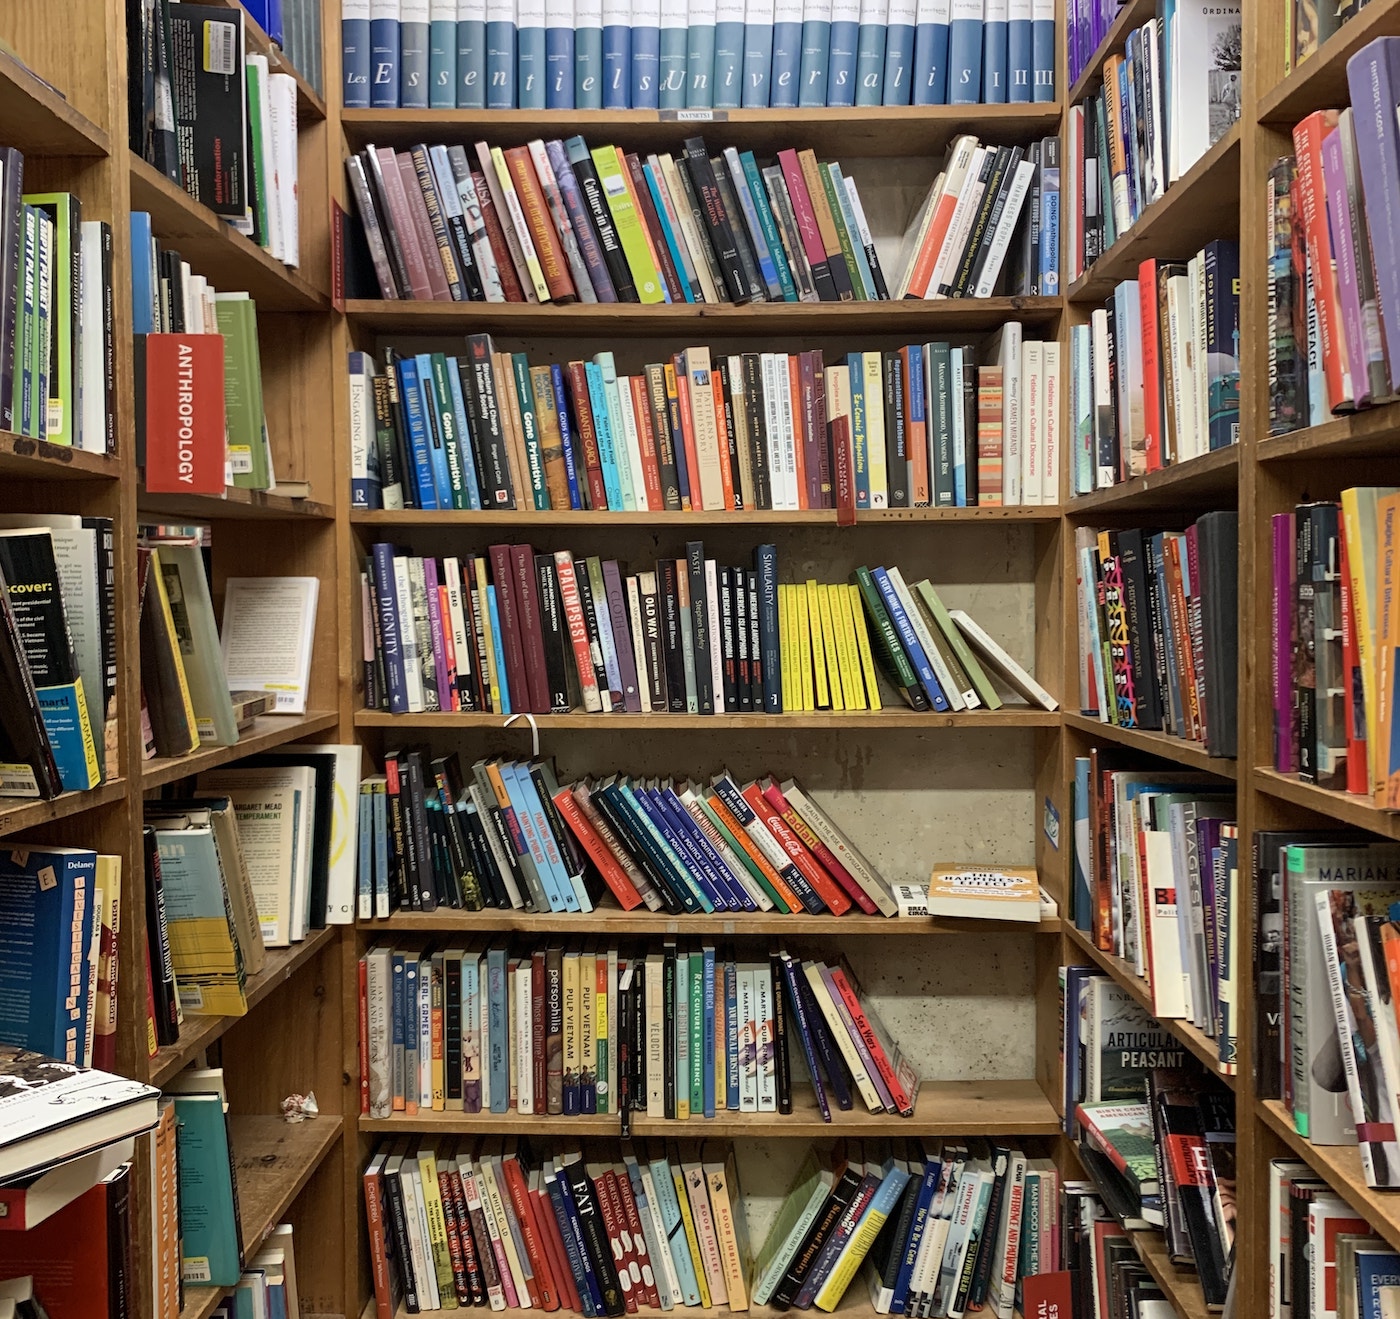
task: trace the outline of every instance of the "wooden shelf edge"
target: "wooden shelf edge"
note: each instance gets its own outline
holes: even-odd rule
[[[138,488],[137,501],[138,513],[202,521],[229,519],[280,519],[303,518],[329,521],[335,517],[335,508],[315,500],[294,498],[260,490],[229,486],[222,496],[154,493]]]
[[[561,527],[584,531],[594,528],[638,527],[643,528],[743,525],[762,526],[838,526],[836,510],[740,510],[685,512],[664,511],[482,510],[358,509],[349,513],[352,525],[397,527],[466,525],[552,528]],[[1056,505],[858,510],[855,525],[861,527],[939,523],[1057,523],[1062,510]]]
[[[56,90],[30,70],[14,55],[0,52],[0,117],[6,124],[6,142],[30,156],[104,157],[112,153],[109,133],[77,110]]]
[[[1400,7],[1395,0],[1374,0],[1364,10],[1345,23],[1322,44],[1317,51],[1272,87],[1262,92],[1257,101],[1256,115],[1259,123],[1291,127],[1313,110],[1333,104],[1334,85],[1338,80],[1345,85],[1345,63],[1358,50],[1378,36],[1394,34],[1397,30],[1397,11]]]
[[[368,935],[415,931],[517,932],[527,934],[587,934],[652,936],[721,934],[724,938],[789,936],[800,939],[829,936],[923,937],[1017,933],[1052,936],[1061,932],[1065,923],[1058,917],[1030,922],[942,919],[861,915],[760,914],[666,915],[642,911],[626,912],[611,907],[580,914],[545,914],[492,910],[473,911],[440,908],[433,912],[397,912],[386,919],[357,921],[357,928]]]
[[[578,712],[562,715],[536,715],[533,720],[540,730],[585,729],[596,731],[677,730],[720,732],[741,729],[769,729],[775,731],[861,729],[993,729],[1058,727],[1060,713],[1022,707],[995,711],[947,713],[918,712],[887,707],[881,711],[823,712],[775,715],[732,714],[708,716],[681,714],[590,714]],[[475,712],[428,712],[401,715],[363,709],[354,714],[355,727],[410,728],[504,728],[505,715]]]
[[[1195,457],[1113,486],[1071,498],[1066,511],[1073,516],[1169,506],[1183,495],[1234,494],[1237,490],[1240,445],[1236,444]]]
[[[1255,449],[1259,463],[1294,460],[1392,455],[1395,450],[1395,436],[1400,427],[1400,402],[1392,402],[1333,418],[1317,426],[1304,427],[1282,435],[1261,437]]]
[[[1267,795],[1333,818],[1343,823],[1392,839],[1400,838],[1400,813],[1385,811],[1375,806],[1369,797],[1322,788],[1264,766],[1252,769],[1251,778],[1257,790]]]
[[[288,742],[333,728],[339,720],[335,712],[309,712],[304,715],[264,715],[255,720],[254,727],[233,746],[216,746],[197,750],[188,756],[175,758],[157,758],[143,763],[141,779],[143,789],[150,789],[191,776],[252,754],[272,749]]]
[[[1083,932],[1067,924],[1064,933],[1073,947],[1088,957],[1126,991],[1149,1013],[1154,1012],[1150,987],[1124,960],[1097,948]],[[1233,1089],[1236,1083],[1236,1074],[1223,1071],[1218,1056],[1216,1041],[1184,1019],[1159,1019],[1162,1025],[1216,1077]]]
[[[1175,1266],[1166,1250],[1164,1239],[1159,1231],[1135,1231],[1127,1234],[1139,1258],[1160,1286],[1179,1319],[1205,1319],[1212,1311],[1207,1307],[1198,1276],[1195,1272]]]
[[[126,795],[127,785],[124,779],[114,778],[92,789],[81,792],[68,792],[50,800],[36,800],[16,798],[0,798],[0,837],[63,818],[68,818],[99,807],[121,801]]]
[[[93,452],[66,445],[55,444],[7,431],[0,431],[0,473],[26,480],[49,480],[53,479],[114,481],[120,479],[122,464],[116,455]]]
[[[285,949],[269,950],[263,970],[248,979],[244,989],[249,1012],[335,941],[336,925],[310,932],[306,939]],[[161,1086],[189,1064],[195,1054],[213,1044],[244,1017],[187,1017],[180,1040],[173,1045],[162,1047],[149,1062],[148,1084]]]
[[[1066,710],[1063,716],[1065,725],[1092,737],[1099,737],[1220,778],[1233,781],[1238,780],[1238,761],[1232,758],[1211,757],[1203,744],[1155,731],[1127,728],[1100,721],[1094,717]]]

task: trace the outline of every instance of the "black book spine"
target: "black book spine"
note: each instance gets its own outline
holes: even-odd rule
[[[767,438],[766,415],[763,403],[762,373],[760,356],[755,353],[744,353],[742,360],[744,378],[743,383],[744,403],[746,411],[746,432],[751,451],[751,462],[754,474],[755,488],[753,506],[758,509],[772,509],[771,482],[767,458]]]
[[[1149,587],[1146,568],[1146,549],[1143,532],[1135,528],[1122,530],[1118,536],[1118,554],[1125,598],[1124,603],[1131,654],[1136,724],[1140,728],[1156,731],[1162,728],[1162,704],[1149,607]]]
[[[371,632],[371,653],[362,658],[362,673],[364,682],[366,707],[372,709],[387,708],[387,694],[383,680],[382,653],[382,631],[379,613],[379,601],[372,560],[366,559],[362,574],[362,590],[368,597],[368,616],[367,623]]]
[[[667,708],[673,713],[685,713],[687,704],[687,690],[679,602],[679,581],[675,559],[663,559],[656,562],[657,600],[666,690],[668,695]],[[696,662],[696,675],[697,687],[699,676],[698,656]]]
[[[406,257],[401,237],[393,221],[380,160],[373,148],[367,148],[361,154],[374,208],[380,220],[380,227],[385,239],[386,248],[395,283],[405,297],[412,298],[412,285],[408,270]]]
[[[594,600],[589,575],[586,571],[579,571],[579,564],[575,563],[576,582],[583,610],[586,630],[588,635],[590,655],[594,668],[594,675],[600,691],[609,691],[610,685],[606,671],[597,606]]]
[[[615,1317],[624,1314],[625,1305],[614,1262],[613,1250],[603,1220],[598,1192],[581,1162],[570,1162],[560,1169],[567,1175],[585,1245],[598,1282],[607,1315]]]
[[[587,872],[588,864],[586,855],[578,845],[571,830],[565,825],[554,802],[554,794],[559,788],[551,770],[547,776],[544,764],[539,761],[531,761],[527,767],[540,797],[547,823],[558,844],[564,864],[575,874]]]
[[[750,300],[757,301],[767,301],[767,293],[758,262],[729,173],[722,157],[712,157],[710,162],[724,209],[729,221],[740,263],[743,269]]]
[[[688,578],[696,688],[699,713],[708,715],[716,712],[716,694],[713,689],[712,650],[719,640],[710,635],[708,601],[703,542],[690,540],[686,545],[686,569]]]
[[[658,712],[666,709],[668,702],[667,685],[661,631],[659,584],[654,582],[652,591],[639,591],[641,608],[644,657],[652,710]]]
[[[16,356],[16,333],[21,254],[23,177],[24,159],[22,153],[13,147],[0,150],[0,167],[3,171],[3,190],[0,194],[0,428],[14,431],[14,363]]]
[[[772,996],[774,1035],[775,1077],[778,1111],[782,1114],[791,1114],[793,1110],[787,1007],[782,989],[783,975],[780,955],[773,953],[770,957],[770,972],[774,989]]]
[[[601,183],[591,158],[586,151],[580,153],[570,153],[570,162],[573,166],[611,278],[620,302],[638,303],[639,298],[634,279],[616,231]]]
[[[893,1221],[892,1231],[882,1232],[880,1240],[885,1252],[876,1260],[882,1287],[893,1290],[905,1255],[905,1248],[911,1233],[924,1177],[911,1171],[911,1176],[900,1202],[899,1212]]]
[[[648,844],[638,833],[629,815],[620,809],[609,788],[598,788],[592,794],[592,802],[606,819],[625,846],[635,862],[646,873],[671,914],[679,914],[685,907],[674,894],[669,876],[656,860]]]
[[[730,300],[742,306],[751,300],[748,279],[739,255],[735,236],[703,138],[686,139],[684,162],[693,186]]]
[[[388,1211],[389,1227],[393,1235],[393,1261],[398,1267],[406,1309],[411,1313],[419,1312],[420,1304],[411,1260],[402,1187],[397,1175],[382,1174],[383,1198]]]
[[[790,1308],[800,1288],[852,1198],[861,1180],[858,1174],[848,1167],[833,1188],[822,1210],[803,1241],[787,1273],[774,1292],[770,1305],[774,1310],[785,1310]]]
[[[461,1011],[461,960],[444,956],[443,984],[444,992],[444,1050],[445,1096],[449,1106],[455,1107],[454,1101],[462,1101]]]
[[[905,418],[904,380],[901,359],[897,352],[887,350],[882,355],[884,378],[885,437],[889,507],[898,508],[910,507],[911,498]],[[976,437],[968,436],[970,450]],[[969,469],[976,464],[968,464]]]
[[[763,704],[764,669],[762,655],[760,633],[759,587],[756,573],[748,570],[745,574],[749,659],[749,684],[752,709],[759,710]]]
[[[997,196],[1001,191],[1012,149],[1003,146],[987,153],[980,176],[983,188],[965,243],[947,281],[942,287],[950,297],[962,297],[968,287],[982,238],[988,227]]]
[[[134,1312],[132,1295],[134,1278],[134,1262],[132,1254],[131,1207],[131,1165],[124,1166],[107,1181],[105,1189],[107,1217],[108,1265],[108,1319],[130,1319]]]
[[[569,713],[570,707],[566,670],[571,645],[562,613],[555,563],[552,554],[536,554],[534,560],[540,609],[540,616],[551,712],[557,714]]]
[[[676,1117],[676,1082],[675,1078],[676,1058],[675,1031],[677,955],[675,942],[667,942],[664,947],[662,978],[663,1028],[663,1061],[664,1071],[663,1090],[664,1116],[670,1121]]]
[[[468,335],[468,343],[472,391],[480,422],[480,428],[472,430],[475,447],[481,451],[484,473],[488,480],[481,488],[482,506],[503,509],[514,509],[515,503],[512,481],[506,457],[506,445],[500,414],[491,359],[492,346],[489,334]]]
[[[450,868],[450,896],[457,899],[452,905],[459,906],[464,904],[475,881],[469,848],[457,809],[444,757],[432,761],[429,767],[432,775],[430,789],[435,792],[442,814],[443,836],[447,851],[446,858]]]
[[[419,908],[425,911],[435,910],[438,904],[438,889],[435,877],[435,846],[429,834],[429,827],[423,757],[421,751],[410,751],[406,757],[409,793],[409,824],[415,841],[418,859]]]
[[[402,780],[397,752],[386,752],[384,760],[387,784],[386,795],[386,809],[389,837],[390,893],[392,906],[399,910],[406,910],[412,907],[410,890],[415,891],[409,881],[409,870],[402,801]]]
[[[966,296],[973,292],[980,281],[988,259],[994,235],[1008,203],[1020,165],[1024,159],[1024,148],[1013,147],[986,224],[979,239],[971,270],[962,292]]]
[[[431,881],[424,878],[425,869],[429,864],[429,858],[420,851],[419,836],[414,823],[412,796],[409,779],[407,756],[401,753],[395,758],[398,778],[399,840],[401,847],[403,887],[408,908],[414,910],[421,910],[423,884]]]
[[[739,680],[737,651],[736,600],[732,569],[720,566],[717,573],[718,586],[720,594],[720,637],[717,642],[722,646],[723,702],[723,711],[732,712],[740,709],[739,696]]]
[[[154,830],[146,827],[143,831],[145,869],[147,932],[151,978],[155,1010],[157,1041],[162,1046],[174,1045],[179,1039],[178,1003],[176,998],[175,977],[169,939],[159,853]]]
[[[833,1038],[825,1017],[816,1001],[813,989],[800,967],[796,967],[795,983],[803,1001],[803,1007],[814,1048],[820,1063],[828,1078],[830,1092],[841,1110],[848,1111],[853,1108],[853,1099],[844,1060]]]

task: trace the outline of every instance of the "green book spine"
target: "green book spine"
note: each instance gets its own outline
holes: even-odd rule
[[[704,1046],[704,990],[703,953],[696,951],[689,955],[689,1083],[691,1114],[704,1114],[704,1069],[707,1063]]]
[[[46,399],[37,400],[45,409],[45,438],[51,443],[74,445],[80,406],[80,378],[79,298],[81,286],[80,228],[81,208],[78,198],[69,193],[26,194],[24,201],[47,216],[53,227],[52,295],[49,339],[50,357]]]
[[[818,165],[817,173],[827,197],[841,248],[843,261],[848,271],[852,288],[858,292],[860,300],[870,300],[871,292],[867,289],[856,258],[852,238],[845,222],[843,209],[837,196],[829,170],[824,166]]]
[[[251,145],[250,157],[251,171],[249,195],[254,227],[253,241],[260,246],[266,247],[269,241],[267,170],[268,166],[263,150],[263,122],[264,100],[260,69],[251,61],[245,66],[249,141]]]
[[[776,910],[784,914],[791,914],[791,909],[772,886],[762,872],[705,798],[697,790],[696,797],[702,809],[734,853],[756,882],[770,898]]]
[[[987,709],[995,710],[1001,707],[1002,702],[962,634],[949,615],[946,608],[929,581],[925,579],[915,584],[914,589],[921,598]]]
[[[36,211],[38,241],[36,246],[37,266],[35,316],[32,334],[34,362],[33,379],[33,403],[34,435],[46,439],[47,409],[49,370],[50,326],[53,314],[54,228],[43,213]]]
[[[432,391],[444,448],[453,509],[466,509],[469,505],[462,463],[462,449],[458,417],[454,406],[448,374],[447,358],[444,353],[436,352],[431,355]]]
[[[241,488],[266,489],[271,483],[266,440],[255,305],[248,297],[221,295],[216,297],[216,314],[219,331],[224,341],[225,379],[225,405],[229,455],[233,470],[233,484]]]
[[[903,649],[878,589],[868,568],[863,566],[856,569],[854,575],[869,617],[877,657],[904,697],[915,708],[926,708],[926,701],[913,670]]]
[[[787,302],[798,302],[798,295],[781,237],[770,206],[768,197],[752,151],[740,152],[740,160],[758,218],[773,260],[783,298]]]
[[[519,404],[519,414],[534,507],[538,511],[549,511],[550,503],[544,469],[538,414],[528,359],[525,353],[514,353],[511,358]]]
[[[642,304],[656,304],[665,301],[665,292],[647,243],[641,220],[633,203],[616,149],[610,145],[593,149],[591,153],[616,231]]]

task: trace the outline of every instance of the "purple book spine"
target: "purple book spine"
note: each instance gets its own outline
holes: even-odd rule
[[[641,705],[627,602],[617,561],[605,560],[602,566],[608,609],[613,625],[614,642],[623,683],[623,704],[626,712],[640,712]]]
[[[440,709],[447,711],[451,709],[450,684],[446,660],[446,646],[447,626],[443,618],[440,603],[437,561],[430,556],[423,559],[423,566],[430,626],[433,642],[433,650]]]
[[[1357,280],[1356,253],[1353,241],[1340,129],[1334,129],[1323,139],[1322,160],[1325,191],[1335,249],[1338,285],[1347,355],[1357,406],[1370,402],[1371,396],[1360,292]]]
[[[546,151],[579,245],[580,251],[599,303],[614,303],[618,301],[617,294],[605,261],[576,175],[561,141],[553,140],[546,144]]]
[[[1292,693],[1292,629],[1293,607],[1292,570],[1294,554],[1294,519],[1292,513],[1279,513],[1272,516],[1273,544],[1273,611],[1272,676],[1274,719],[1274,760],[1276,771],[1292,775],[1297,769],[1293,732]]]
[[[887,1112],[896,1113],[898,1108],[859,1030],[855,1027],[840,991],[828,967],[823,963],[818,963],[822,979],[868,1076]]]
[[[1219,948],[1219,935],[1217,929],[1217,895],[1215,887],[1214,852],[1219,848],[1221,819],[1198,816],[1195,822],[1197,841],[1197,852],[1207,966],[1206,973],[1209,990],[1209,1002],[1206,1006],[1212,1026],[1210,1034],[1217,1034],[1220,977]]]
[[[784,983],[787,989],[789,1003],[807,1063],[819,1109],[825,1122],[832,1122],[831,1112],[820,1070],[803,997],[799,991],[796,978],[800,973],[790,957],[782,954],[780,961]]]
[[[1400,125],[1396,117],[1397,95],[1400,90],[1400,38],[1382,37],[1370,42],[1346,62],[1367,224],[1377,285],[1386,354],[1392,377],[1400,370]],[[1359,373],[1353,372],[1354,383],[1360,385]]]

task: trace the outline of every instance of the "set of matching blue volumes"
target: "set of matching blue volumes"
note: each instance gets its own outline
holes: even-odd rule
[[[342,0],[344,104],[346,108],[441,108],[527,110],[705,110],[1051,102],[1055,101],[1054,0],[700,0],[668,5],[659,0]]]

